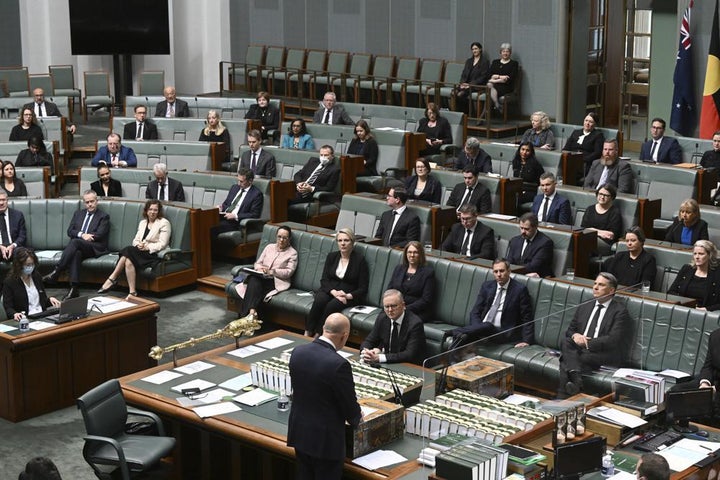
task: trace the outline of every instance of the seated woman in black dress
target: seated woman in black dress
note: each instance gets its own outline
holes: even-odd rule
[[[353,155],[360,155],[364,157],[364,170],[357,176],[378,176],[377,165],[379,150],[378,144],[371,132],[370,127],[366,121],[362,119],[356,122],[354,130],[354,137],[351,141],[348,147],[347,153]]]
[[[664,240],[675,243],[680,243],[686,245],[694,245],[696,241],[701,239],[705,240],[709,239],[708,227],[708,223],[700,218],[700,213],[699,206],[696,200],[692,199],[686,199],[680,205],[678,217],[675,218],[672,225],[667,230]]]
[[[268,92],[260,91],[257,95],[257,103],[250,106],[244,118],[247,119],[261,120],[261,134],[263,141],[268,140],[268,131],[273,130],[279,133],[280,114],[276,106],[270,103],[270,96]]]
[[[404,247],[403,263],[396,266],[386,289],[394,289],[402,292],[406,305],[406,309],[416,314],[425,322],[430,322],[434,320],[435,286],[434,268],[426,264],[425,252],[421,243],[417,241],[411,241]]]
[[[28,148],[20,151],[16,159],[15,164],[18,167],[42,167],[46,166],[50,167],[51,174],[54,174],[54,162],[51,154],[47,152],[44,141],[38,137],[30,137],[27,142]]]
[[[8,197],[23,197],[28,196],[27,188],[24,182],[16,176],[16,172],[15,167],[11,161],[2,161],[0,163],[2,166],[2,183],[0,187],[7,193]]]
[[[339,250],[331,252],[327,255],[319,288],[315,291],[313,304],[306,320],[305,335],[315,338],[321,334],[325,320],[330,314],[340,312],[346,308],[361,304],[364,300],[368,290],[369,280],[369,271],[367,263],[362,254],[354,250],[355,236],[354,231],[349,228],[343,228],[336,233],[336,242]]]
[[[612,244],[618,241],[622,233],[622,218],[619,208],[613,202],[617,194],[617,189],[612,185],[607,183],[600,186],[596,191],[597,203],[586,210],[581,223],[581,228],[594,228],[597,232],[597,245],[599,255],[604,256],[610,253]]]
[[[522,191],[518,199],[519,203],[523,203],[532,202],[537,193],[541,176],[544,172],[544,168],[540,164],[535,155],[535,149],[532,143],[527,141],[520,144],[512,161],[513,176],[523,180],[523,184]]]
[[[503,107],[498,99],[513,91],[515,87],[515,81],[518,75],[519,65],[517,61],[511,59],[512,47],[510,43],[503,43],[500,47],[500,58],[493,60],[490,66],[487,84],[494,111],[501,113]]]
[[[638,287],[645,281],[649,282],[651,286],[656,275],[656,259],[652,254],[644,250],[644,245],[646,238],[642,229],[638,226],[634,226],[626,230],[625,235],[625,241],[627,245],[627,251],[619,252],[605,260],[603,264],[602,270],[614,274],[620,285]]]
[[[437,105],[432,102],[428,102],[424,118],[420,119],[416,132],[426,133],[426,148],[419,152],[420,156],[428,156],[440,153],[440,147],[444,144],[451,144],[453,140],[451,128],[448,120],[440,115]]]
[[[17,247],[13,253],[12,268],[4,282],[3,289],[3,305],[8,317],[18,321],[22,317],[22,313],[30,314],[38,313],[51,307],[59,307],[61,302],[54,297],[48,297],[42,281],[42,276],[37,269],[38,259],[34,251],[24,247]]]
[[[129,289],[129,294],[127,298],[138,295],[136,289],[136,281],[137,271],[153,266],[161,260],[156,254],[168,247],[171,235],[171,224],[163,215],[162,203],[158,200],[147,200],[143,212],[143,220],[139,222],[138,230],[131,246],[124,247],[119,253],[119,258],[115,268],[98,292],[102,294],[107,293],[113,286],[117,284],[119,276],[124,270]]]
[[[260,256],[253,266],[254,270],[264,273],[266,277],[251,274],[246,276],[244,282],[237,284],[235,288],[239,296],[243,299],[239,313],[241,318],[248,315],[257,316],[257,309],[262,301],[268,302],[271,297],[280,292],[289,289],[291,285],[290,280],[294,274],[297,267],[297,252],[291,245],[291,228],[286,226],[280,226],[277,231],[276,238],[276,243],[267,245],[263,250]]]
[[[207,126],[200,132],[199,141],[212,142],[223,142],[225,150],[225,157],[222,161],[226,162],[231,160],[231,145],[229,132],[222,123],[219,113],[214,110],[209,110],[206,119]]]
[[[489,69],[489,63],[487,59],[483,57],[483,46],[478,42],[473,42],[471,45],[472,56],[466,60],[463,70],[460,77],[456,92],[456,110],[468,113],[469,99],[473,91],[472,85],[484,85],[487,81]]]
[[[38,126],[35,114],[32,108],[24,108],[21,113],[18,119],[18,125],[15,125],[11,130],[9,137],[9,141],[26,141],[32,137],[37,137],[42,140],[44,137],[42,129]]]
[[[602,155],[603,144],[605,140],[604,135],[601,131],[596,129],[598,118],[597,113],[591,112],[584,117],[583,128],[573,131],[567,140],[562,150],[574,152],[578,151],[583,154],[584,162],[584,174],[587,174],[593,161],[600,158]]]
[[[442,185],[434,176],[430,174],[431,170],[430,162],[426,159],[421,157],[416,160],[415,167],[415,171],[416,175],[409,176],[405,178],[405,187],[408,194],[408,198],[417,200],[421,200],[431,202],[435,204],[440,204],[442,199]]]
[[[708,240],[698,240],[694,245],[692,262],[688,265],[684,265],[681,269],[667,293],[697,299],[696,308],[703,310],[720,310],[720,263],[716,246]]]

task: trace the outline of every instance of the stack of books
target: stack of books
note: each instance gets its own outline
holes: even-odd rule
[[[435,397],[436,402],[464,411],[475,414],[483,418],[498,421],[519,427],[524,430],[530,430],[537,424],[551,417],[549,413],[520,405],[512,405],[496,398],[467,391],[460,388]]]
[[[275,357],[265,360],[252,363],[250,369],[252,384],[261,388],[278,392],[282,390],[290,395],[292,391],[292,387],[289,373],[288,362],[279,357]]]
[[[650,372],[641,370],[619,369],[614,375],[612,380],[615,397],[615,403],[634,410],[638,412],[643,416],[658,412],[658,405],[664,402],[666,383],[666,377]]]
[[[462,443],[438,454],[435,458],[435,472],[437,476],[448,479],[459,480],[503,480],[506,476],[508,461],[508,452],[501,448],[475,441],[468,443]]]

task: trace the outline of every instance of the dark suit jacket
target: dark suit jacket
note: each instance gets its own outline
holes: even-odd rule
[[[490,192],[488,188],[478,181],[472,192],[469,203],[476,205],[479,214],[491,213],[492,208],[492,202]],[[447,205],[458,207],[466,192],[466,186],[464,182],[456,184],[447,201]]]
[[[51,117],[61,117],[62,114],[56,104],[48,101],[44,101],[45,106],[46,116]],[[24,105],[22,109],[31,109],[34,113],[36,104],[35,102],[31,102]]]
[[[97,167],[102,162],[106,163],[110,167],[112,168],[111,162],[112,156],[108,150],[107,145],[99,148],[91,162],[92,166]],[[119,159],[127,162],[127,167],[137,167],[137,159],[133,149],[122,145],[118,154]]]
[[[589,340],[588,345],[588,352],[592,354],[593,361],[600,365],[622,365],[629,356],[632,342],[632,321],[624,304],[614,298],[610,303],[604,315],[598,336]],[[592,301],[577,306],[575,314],[565,334],[567,339],[571,339],[572,335],[576,333],[583,334],[587,326],[596,302]]]
[[[332,110],[332,125],[354,125],[354,121],[352,119],[342,106],[338,104],[335,104]],[[313,123],[321,124],[325,113],[326,107],[322,106],[313,114]]]
[[[390,210],[383,212],[375,236],[382,239],[384,246],[396,246],[404,248],[407,243],[414,240],[420,241],[420,221],[416,214],[407,208],[402,212],[393,231],[392,228],[394,217],[394,211]],[[392,230],[392,238],[390,236]]]
[[[473,65],[474,59],[473,57],[466,60],[463,71],[462,71],[459,82],[462,83],[468,83],[474,85],[483,85],[487,82],[490,64],[488,60],[482,55],[480,61],[475,65]]]
[[[345,457],[345,422],[356,428],[361,420],[361,410],[356,398],[354,381],[350,364],[344,358],[337,354],[332,345],[318,338],[312,342],[295,347],[289,362],[289,370],[293,388],[293,401],[288,422],[287,445],[293,447],[298,451],[313,457],[331,460],[343,461]]]
[[[166,177],[167,179],[168,201],[175,202],[184,202],[185,198],[184,189],[182,183],[170,177]],[[158,199],[159,191],[159,184],[157,178],[149,183],[146,189],[145,198],[148,199]]]
[[[503,342],[518,342],[522,341],[531,344],[534,340],[534,331],[532,302],[527,288],[518,281],[510,279],[506,285],[507,286],[501,319],[500,335],[496,341]],[[470,324],[455,331],[458,333],[467,333],[471,334],[482,324],[494,301],[498,283],[494,279],[484,283],[481,287],[475,304],[470,314]]]
[[[709,340],[708,349],[704,363],[699,375],[700,380],[704,379],[710,381],[712,385],[718,386],[720,381],[720,328],[711,333]]]
[[[553,251],[554,245],[552,240],[542,232],[538,231],[535,237],[527,247],[524,255],[521,255],[524,240],[521,235],[512,238],[509,243],[508,248],[507,259],[510,263],[520,265],[525,265],[528,273],[536,273],[541,277],[546,277],[553,276]]]
[[[9,217],[9,232],[12,242],[19,246],[25,246],[27,238],[26,224],[23,213],[20,211],[12,208],[8,208],[7,213]]]
[[[619,159],[609,170],[607,178],[607,182],[615,186],[619,193],[635,193],[635,181],[631,166],[628,162]],[[601,164],[599,160],[594,160],[588,173],[585,178],[584,184],[584,188],[596,190],[605,167]]]
[[[425,339],[423,322],[417,315],[410,311],[406,310],[404,316],[398,335],[399,345],[397,353],[390,353],[389,350],[391,322],[390,318],[383,312],[379,313],[371,331],[361,345],[360,349],[366,349],[379,348],[383,349],[385,354],[387,363],[409,362],[417,364],[421,364],[424,358],[426,337]]]
[[[244,119],[253,119],[260,120],[262,125],[266,131],[269,130],[279,130],[280,118],[279,111],[274,104],[269,103],[264,111],[260,108],[258,104],[251,104],[246,114]]]
[[[344,278],[340,279],[337,275],[336,272],[341,256],[339,251],[330,252],[327,256],[325,262],[319,290],[329,295],[332,289],[341,290],[352,295],[354,300],[359,303],[363,302],[368,290],[369,282],[369,272],[367,263],[362,254],[355,250],[352,250]]]
[[[263,148],[258,156],[256,160],[256,166],[255,175],[259,176],[272,177],[276,177],[276,161],[274,156],[270,152]],[[250,169],[251,164],[252,152],[248,150],[242,153],[240,163],[240,167],[242,167]]]
[[[418,315],[425,322],[431,322],[434,318],[434,303],[436,299],[435,280],[434,270],[430,265],[426,265],[419,267],[414,275],[406,279],[407,269],[403,264],[399,264],[395,268],[386,289],[396,289],[402,293],[406,306],[406,310]]]
[[[157,126],[153,122],[145,120],[143,128],[143,134],[142,136],[143,140],[158,140],[158,135]],[[127,140],[135,140],[137,132],[137,122],[133,121],[125,124],[124,127],[123,138]]]
[[[583,129],[581,128],[572,132],[563,149],[567,151],[580,151],[583,153],[584,161],[586,165],[601,157],[604,141],[605,140],[604,135],[601,130],[594,129],[585,137],[582,144],[578,144],[577,142],[579,138],[583,133]]]
[[[491,156],[481,148],[475,158],[469,158],[464,151],[457,156],[455,162],[455,168],[462,171],[468,164],[474,165],[478,173],[493,173],[492,162]]]
[[[702,306],[711,311],[720,310],[720,268],[712,268],[708,270],[707,281],[707,289],[703,298],[698,298],[698,306]],[[681,269],[667,293],[687,297],[689,296],[687,290],[697,268],[686,264]]]
[[[175,103],[175,117],[190,117],[189,108],[187,102],[176,98]],[[165,117],[167,109],[167,101],[163,100],[157,104],[155,113],[153,117]]]
[[[675,164],[682,163],[682,150],[677,139],[676,138],[664,136],[658,148],[657,157],[658,163]],[[651,139],[642,144],[639,160],[652,160],[651,152],[654,141]]]
[[[256,186],[252,185],[245,194],[245,197],[237,214],[238,218],[238,221],[247,218],[260,218],[262,211],[264,201],[264,197],[261,191]],[[222,210],[223,212],[227,210],[240,190],[240,186],[236,184],[231,187],[225,200],[222,204]]]
[[[496,247],[494,235],[494,230],[478,221],[476,225],[470,248],[472,258],[483,258],[493,260],[496,258]],[[443,250],[455,253],[461,253],[460,251],[465,234],[464,226],[458,223],[452,226],[450,233],[441,246]]]
[[[87,233],[94,235],[94,241],[89,243],[92,247],[96,256],[106,253],[108,249],[108,240],[110,229],[110,219],[108,214],[98,209],[96,209],[88,227]],[[75,212],[66,233],[71,239],[78,238],[78,234],[81,230],[86,214],[86,210],[82,209]]]
[[[54,174],[54,162],[51,154],[47,152],[43,154],[38,152],[37,156],[31,152],[29,148],[27,148],[19,152],[15,162],[15,167],[41,167],[46,166],[50,167],[51,174]]]
[[[320,173],[313,185],[316,191],[334,191],[340,178],[340,169],[334,160],[324,166],[324,168]],[[301,170],[296,173],[293,177],[295,184],[307,181],[320,162],[319,157],[311,157]]]
[[[691,228],[691,232],[692,232],[690,245],[694,245],[696,241],[702,239],[707,240],[709,239],[708,224],[705,220],[699,219]],[[682,243],[682,232],[684,224],[677,216],[674,220],[672,225],[667,230],[664,240],[675,243]]]
[[[10,276],[5,281],[3,287],[3,304],[8,318],[12,318],[16,312],[28,312],[29,308],[29,302],[26,289],[23,281],[19,278]],[[43,310],[48,309],[51,305],[42,281],[42,278],[37,265],[31,276],[39,294],[39,302]]]
[[[543,222],[554,223],[558,223],[564,225],[572,225],[573,221],[572,216],[572,210],[570,207],[570,200],[569,200],[556,192],[547,214],[547,218],[543,218]],[[536,216],[540,214],[540,210],[542,210],[542,205],[546,195],[541,193],[533,198],[532,211]]]
[[[120,181],[111,178],[107,196],[114,197],[122,197],[122,185]],[[93,191],[97,193],[97,195],[101,197],[106,197],[105,192],[101,185],[100,181],[99,179],[94,182],[92,182],[90,186]]]
[[[427,201],[436,204],[440,204],[442,200],[442,196],[443,188],[441,183],[432,175],[428,175],[426,183],[422,193],[416,197],[415,190],[417,186],[418,179],[417,175],[413,175],[406,178],[404,182],[409,198],[417,200]]]

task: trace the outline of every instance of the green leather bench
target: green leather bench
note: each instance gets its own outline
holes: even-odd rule
[[[20,97],[6,97],[0,98],[0,118],[14,118],[18,116],[20,110],[24,105],[34,102],[34,97],[26,96]],[[66,118],[72,118],[72,117],[69,107],[69,97],[65,96],[51,96],[46,89],[45,93],[46,99],[51,102],[55,103],[62,116]]]
[[[66,119],[63,117],[43,117],[42,122],[38,121],[38,125],[43,132],[44,140],[52,142],[58,141],[58,155],[63,158],[69,147],[68,136],[66,129]],[[12,128],[18,124],[16,118],[10,119],[0,119],[0,139],[7,142]],[[27,141],[17,142],[22,145],[22,149],[27,148]],[[47,152],[53,152],[53,148],[47,148]]]

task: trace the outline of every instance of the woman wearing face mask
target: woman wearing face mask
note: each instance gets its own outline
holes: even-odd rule
[[[12,268],[3,284],[3,305],[9,318],[19,320],[23,312],[28,315],[41,312],[52,306],[58,308],[61,302],[54,297],[48,297],[42,282],[42,276],[37,270],[38,260],[36,254],[31,250],[24,247],[19,247],[14,250]]]

